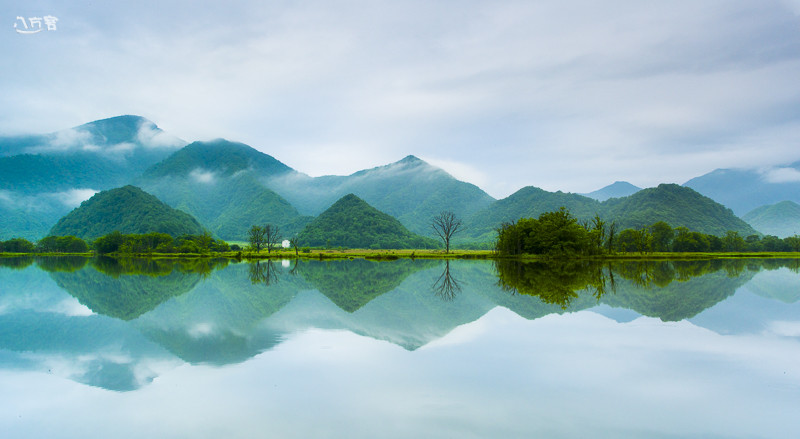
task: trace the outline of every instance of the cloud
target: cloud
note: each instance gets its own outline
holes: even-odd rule
[[[61,192],[49,194],[44,194],[44,196],[49,196],[56,199],[64,205],[73,208],[79,206],[82,202],[87,200],[97,193],[97,190],[86,188],[81,189],[77,188]]]
[[[143,121],[140,125],[135,139],[143,146],[146,148],[160,148],[173,149],[185,146],[186,142],[176,137],[157,128],[156,125],[148,121]]]
[[[0,94],[16,105],[0,110],[0,132],[34,127],[30,132],[46,132],[117,114],[142,114],[181,138],[196,140],[221,137],[244,141],[310,175],[344,174],[390,162],[411,153],[461,163],[486,173],[485,189],[496,196],[526,185],[587,192],[617,180],[647,179],[639,186],[687,179],[719,167],[750,166],[748,150],[767,147],[772,166],[800,159],[796,144],[800,114],[800,29],[796,0],[779,2],[710,0],[661,3],[614,0],[600,3],[587,0],[526,2],[510,1],[425,2],[421,1],[363,3],[341,0],[330,2],[286,3],[240,2],[196,8],[141,2],[135,4],[65,5],[63,32],[35,47],[0,34],[7,56],[26,68],[0,71]],[[141,138],[151,147],[171,144],[151,127],[141,127]],[[59,73],[31,76],[30,71]]]
[[[197,182],[206,184],[213,183],[216,179],[216,175],[214,172],[205,170],[200,168],[196,168],[190,172],[189,176]]]
[[[770,183],[781,183],[800,182],[800,171],[794,168],[784,167],[782,168],[775,168],[764,171],[761,178]]]

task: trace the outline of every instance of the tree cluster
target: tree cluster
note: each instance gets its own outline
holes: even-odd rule
[[[643,254],[653,252],[779,252],[800,251],[800,236],[793,236],[782,239],[769,235],[763,237],[755,234],[743,238],[737,231],[728,231],[723,237],[692,231],[685,227],[672,227],[662,220],[649,226],[635,229],[629,228],[617,232],[615,223],[609,224],[596,215],[591,222],[580,222],[564,207],[557,211],[545,212],[537,218],[524,218],[514,223],[505,223],[499,228],[495,249],[502,255],[532,254],[553,256],[594,255],[612,252],[638,252]]]
[[[130,254],[153,253],[188,253],[197,254],[229,251],[230,247],[223,241],[213,239],[208,233],[200,235],[183,235],[173,239],[170,235],[156,232],[144,234],[123,234],[116,231],[96,239],[93,243],[93,249],[99,254],[119,253]]]
[[[762,236],[754,234],[743,237],[736,231],[729,231],[723,236],[719,236],[692,231],[685,227],[672,228],[668,223],[661,221],[639,229],[626,229],[620,232],[614,247],[616,251],[645,253],[654,252],[793,252],[800,251],[800,236],[793,236],[782,239],[772,235]]]
[[[555,256],[586,255],[601,254],[613,242],[615,231],[615,225],[607,225],[605,221],[596,216],[591,223],[580,223],[565,207],[555,211],[542,213],[538,218],[523,218],[515,223],[504,223],[498,230],[498,236],[495,247],[499,254],[508,255],[533,254]]]

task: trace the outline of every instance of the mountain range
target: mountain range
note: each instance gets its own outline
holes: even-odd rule
[[[685,187],[666,185],[641,190],[627,182],[617,182],[586,196],[527,187],[498,201],[473,184],[464,182],[412,155],[396,162],[344,176],[311,177],[250,146],[222,139],[188,143],[163,131],[153,123],[139,116],[120,116],[45,135],[0,138],[0,238],[23,237],[35,240],[46,235],[57,221],[96,192],[133,184],[172,207],[191,215],[217,238],[244,241],[250,225],[270,223],[277,225],[286,237],[300,233],[312,220],[350,193],[371,207],[395,218],[411,233],[432,238],[431,218],[445,210],[453,211],[464,223],[464,233],[456,236],[455,243],[491,243],[498,225],[565,206],[582,222],[597,215],[622,227],[641,227],[659,221],[718,236],[731,229],[745,236],[757,232],[712,198],[721,196],[708,188],[717,186],[689,181]],[[702,190],[691,190],[689,182]],[[714,193],[708,197],[702,196],[703,191]]]

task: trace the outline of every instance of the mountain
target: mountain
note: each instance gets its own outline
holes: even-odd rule
[[[271,177],[266,180],[267,185],[285,198],[304,215],[317,215],[341,197],[352,193],[381,211],[395,217],[412,232],[425,236],[434,236],[430,225],[432,218],[445,210],[452,210],[458,217],[465,218],[488,206],[494,199],[476,186],[456,179],[443,170],[433,166],[414,156],[408,156],[398,162],[357,172],[348,176],[326,176],[313,178],[301,173],[294,173]]]
[[[145,169],[163,159],[187,143],[157,128],[153,122],[138,116],[119,116],[88,123],[77,127],[43,135],[0,137],[0,219],[0,236],[20,236],[32,239],[42,238],[57,220],[97,191],[121,186],[129,183]]]
[[[644,189],[628,197],[608,200],[604,204],[604,218],[616,221],[620,229],[645,227],[659,221],[663,221],[674,227],[684,226],[693,231],[721,236],[730,230],[739,232],[742,237],[758,233],[751,226],[735,216],[731,210],[709,198],[702,195],[692,189],[674,184],[662,184],[657,187]]]
[[[617,181],[612,184],[592,192],[581,195],[600,201],[604,201],[611,198],[617,198],[629,196],[641,190],[642,189],[625,181]]]
[[[495,229],[505,222],[515,221],[523,217],[536,218],[542,213],[565,207],[580,221],[590,221],[595,214],[607,221],[615,221],[619,230],[647,226],[659,221],[665,221],[673,227],[684,226],[694,231],[721,236],[729,230],[737,231],[744,237],[758,232],[734,215],[732,211],[691,189],[673,184],[662,184],[655,188],[643,189],[630,196],[619,198],[612,198],[602,202],[577,194],[558,192],[550,192],[534,187],[526,187],[504,199],[499,200],[466,221],[465,234],[468,238],[478,241],[492,241],[495,237]]]
[[[193,142],[145,171],[136,183],[168,204],[191,214],[208,227],[211,232],[220,238],[230,240],[246,240],[248,230],[252,225],[275,224],[287,235],[292,235],[300,231],[312,218],[303,216],[285,199],[269,188],[261,181],[264,177],[297,173],[290,168],[272,157],[244,144],[219,139],[209,142]]]
[[[174,237],[185,234],[203,234],[205,229],[190,215],[170,207],[155,197],[134,186],[125,187],[103,191],[93,196],[67,215],[59,220],[51,230],[50,235],[58,236],[73,235],[90,241],[114,231],[125,233],[142,233],[157,232],[169,234]]]
[[[783,238],[800,234],[800,205],[791,201],[783,201],[775,204],[763,206],[754,209],[743,216],[742,219],[759,231],[768,235],[773,235]]]
[[[376,209],[358,197],[352,194],[348,194],[339,200],[307,225],[297,237],[301,246],[324,246],[372,249],[381,248],[429,248],[436,247],[437,243],[431,239],[413,234],[396,219],[391,216]]]
[[[776,203],[787,200],[800,204],[800,162],[796,162],[789,165],[765,170],[729,169],[719,169],[699,177],[694,178],[686,182],[684,186],[693,188],[700,193],[732,209],[736,214],[741,216],[758,207]]]
[[[530,186],[521,189],[508,197],[497,201],[473,215],[465,221],[464,235],[478,241],[493,241],[495,237],[495,231],[502,223],[515,221],[521,218],[535,218],[545,212],[558,210],[562,206],[567,208],[573,215],[581,219],[587,219],[602,211],[602,203],[595,200],[578,194],[559,192],[551,192],[535,187]]]

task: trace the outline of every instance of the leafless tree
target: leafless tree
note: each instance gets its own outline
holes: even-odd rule
[[[266,247],[269,254],[273,248],[279,245],[281,239],[279,229],[278,227],[270,224],[268,224],[263,227],[264,233],[264,239]]]
[[[449,253],[451,237],[461,229],[462,223],[452,211],[442,211],[441,213],[433,218],[431,226],[439,237],[442,239],[446,249],[446,253]]]
[[[458,280],[457,280],[450,274],[449,260],[445,260],[445,268],[443,272],[437,280],[432,286],[432,288],[436,295],[445,301],[452,301],[461,291],[461,287]]]
[[[268,286],[278,282],[277,272],[271,260],[266,261],[257,261],[254,263],[250,263],[249,272],[250,280],[252,284],[264,284]]]

